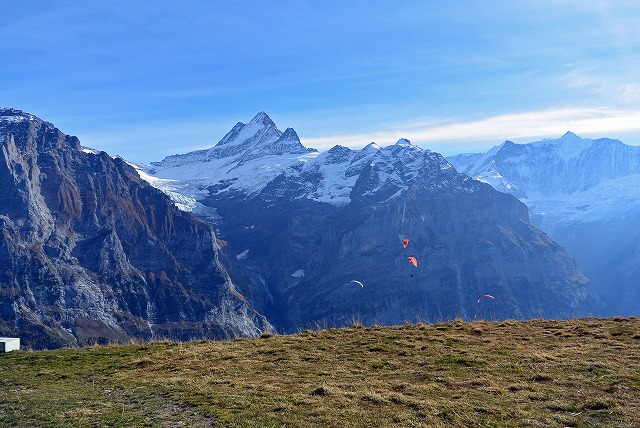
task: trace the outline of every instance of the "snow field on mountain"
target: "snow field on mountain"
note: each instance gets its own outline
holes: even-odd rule
[[[604,180],[595,186],[583,191],[579,191],[569,194],[557,193],[550,195],[545,195],[538,193],[528,194],[529,197],[521,199],[534,212],[543,216],[550,216],[560,223],[564,224],[577,223],[585,223],[622,218],[630,212],[640,212],[640,174],[634,174],[613,179]]]

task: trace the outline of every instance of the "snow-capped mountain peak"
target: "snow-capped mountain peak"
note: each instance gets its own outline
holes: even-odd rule
[[[268,114],[263,111],[257,113],[254,117],[249,123],[248,125],[253,125],[258,124],[264,127],[272,127],[276,128],[276,125],[268,115]]]
[[[567,131],[560,139],[565,141],[570,140],[576,140],[576,139],[580,140],[582,138],[570,131]]]
[[[238,122],[216,145],[209,149],[195,151],[184,154],[171,155],[159,162],[153,162],[150,166],[152,175],[155,168],[175,168],[184,166],[211,162],[212,160],[228,158],[233,160],[240,155],[251,151],[266,152],[278,151],[277,146],[282,150],[290,150],[299,151],[301,145],[293,129],[288,130],[283,140],[279,140],[284,135],[266,113],[260,111],[248,124]]]
[[[361,150],[364,152],[369,153],[374,152],[380,149],[380,147],[374,142],[372,142],[370,143]]]
[[[55,128],[54,125],[49,122],[40,120],[40,119],[33,115],[17,109],[13,108],[4,108],[0,107],[0,126],[4,125],[8,125],[19,122],[28,121],[33,122],[38,121],[47,127],[53,129]]]
[[[604,180],[613,179],[631,174],[640,173],[640,147],[625,145],[618,140],[604,138],[596,139],[583,138],[571,132],[567,133],[556,139],[546,139],[526,144],[517,144],[506,142],[483,154],[472,154],[452,156],[448,158],[458,170],[490,184],[499,190],[509,192],[520,198],[529,198],[533,195],[556,195],[569,194],[587,189],[597,185]]]
[[[264,133],[275,134],[277,139],[281,133],[277,128],[275,124],[265,112],[258,112],[251,121],[246,124],[239,122],[215,145],[218,146],[240,144],[254,136],[261,131]]]
[[[579,157],[582,152],[593,144],[593,140],[587,138],[583,138],[569,131],[559,138],[555,139],[545,139],[530,143],[531,146],[539,148],[546,148],[552,155],[560,158],[565,161]]]
[[[260,112],[247,124],[240,122],[211,149],[171,156],[160,162],[140,168],[141,176],[155,186],[163,190],[178,202],[183,209],[199,210],[198,201],[208,194],[237,193],[252,197],[259,195],[267,186],[273,187],[277,183],[289,183],[295,190],[288,193],[293,198],[303,198],[336,205],[350,204],[356,184],[364,174],[366,180],[360,182],[356,193],[370,197],[397,197],[421,177],[431,176],[422,185],[438,174],[458,174],[445,159],[439,155],[414,145],[407,139],[401,138],[394,144],[382,147],[373,142],[358,150],[337,146],[323,153],[304,146],[293,128],[287,128],[284,132],[280,132],[265,112]],[[451,183],[459,181],[452,178]]]
[[[219,158],[231,156],[251,148],[268,145],[278,140],[282,134],[273,121],[266,114],[261,112],[256,115],[248,124],[239,123],[212,148],[208,152],[209,157],[214,157]]]

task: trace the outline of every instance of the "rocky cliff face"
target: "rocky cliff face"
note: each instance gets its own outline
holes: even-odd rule
[[[324,153],[305,151],[263,156],[250,162],[242,161],[242,152],[209,160],[177,165],[162,161],[145,170],[157,185],[163,178],[179,180],[173,191],[193,200],[196,210],[213,218],[231,249],[244,264],[242,290],[279,330],[290,331],[313,326],[338,326],[355,322],[389,324],[411,321],[435,321],[455,318],[501,318],[568,317],[590,313],[594,306],[586,291],[588,281],[577,268],[572,258],[556,243],[529,223],[527,207],[516,199],[457,172],[442,156],[403,140],[382,149],[373,143],[358,151],[338,146]],[[229,138],[229,133],[211,152],[227,145],[242,146],[244,140]],[[495,300],[476,302],[480,294],[493,294]],[[408,262],[409,256],[418,259],[418,268]],[[276,141],[275,137],[263,142],[267,148]],[[410,239],[406,250],[402,244],[402,238]],[[251,149],[255,154],[260,148],[254,144]]]
[[[175,339],[253,336],[271,328],[265,318],[256,311],[236,289],[220,259],[221,245],[209,225],[190,214],[177,210],[166,195],[141,180],[135,170],[121,159],[113,159],[103,152],[96,154],[83,151],[77,138],[65,135],[51,124],[18,110],[4,109],[0,112],[0,222],[3,231],[0,240],[0,335],[20,336],[27,347],[44,348],[166,337]]]

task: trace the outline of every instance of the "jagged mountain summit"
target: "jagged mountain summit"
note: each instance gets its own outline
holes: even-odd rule
[[[304,148],[294,130],[289,128],[281,132],[266,113],[262,112],[256,115],[248,124],[238,123],[211,149],[191,152],[185,155],[172,155],[153,165],[164,168],[175,168],[196,163],[208,163],[216,160],[233,158],[241,164],[250,160],[267,155],[298,154],[314,151]]]
[[[226,257],[210,225],[189,213],[178,210],[166,195],[141,180],[135,170],[121,159],[83,148],[76,137],[65,135],[51,124],[20,110],[0,108],[0,222],[2,229],[0,240],[0,336],[20,336],[24,345],[36,349],[157,338],[185,339],[255,336],[272,329],[265,317],[257,312],[237,290],[222,262]]]
[[[388,324],[419,320],[430,321],[456,318],[504,318],[567,317],[589,313],[594,304],[587,292],[588,281],[561,247],[529,223],[527,207],[515,198],[456,171],[440,154],[417,147],[404,138],[384,148],[372,143],[358,151],[339,146],[322,153],[304,147],[292,129],[281,134],[263,112],[247,124],[238,123],[213,149],[172,156],[139,170],[142,177],[171,195],[181,207],[207,217],[244,266],[233,273],[242,291],[279,330],[290,331],[316,325],[342,325],[353,322]],[[477,303],[477,296],[488,293],[498,297],[492,302]],[[410,256],[420,261],[417,268],[407,261]],[[277,144],[288,133],[290,144]],[[410,240],[410,245],[403,249],[402,236]],[[364,285],[353,289],[353,279]]]
[[[547,232],[570,251],[607,303],[607,314],[640,315],[640,244],[640,233],[637,225],[640,220],[640,147],[626,145],[618,140],[605,138],[595,139],[582,138],[569,132],[557,139],[548,139],[527,144],[518,144],[508,141],[484,153],[453,156],[448,159],[458,170],[487,183],[501,191],[513,194],[529,206],[533,223]]]
[[[260,191],[262,185],[276,177],[293,163],[301,163],[318,155],[316,149],[307,149],[301,144],[298,135],[291,127],[281,132],[266,113],[260,112],[247,124],[239,122],[211,149],[169,156],[160,162],[155,162],[143,168],[137,166],[142,177],[171,196],[181,209],[206,215],[210,212],[198,202],[207,192],[202,190],[214,184],[222,191],[252,194]]]

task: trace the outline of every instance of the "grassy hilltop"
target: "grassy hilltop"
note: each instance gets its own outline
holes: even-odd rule
[[[441,426],[512,427],[635,427],[640,426],[640,318],[586,319],[561,321],[454,322],[438,324],[416,324],[391,327],[358,327],[302,332],[298,334],[216,342],[204,341],[185,343],[165,342],[125,346],[105,346],[37,352],[16,352],[0,355],[0,427],[67,427],[75,426],[116,427],[227,427],[388,427],[436,427]]]

